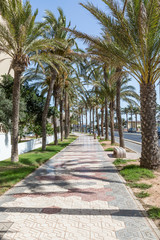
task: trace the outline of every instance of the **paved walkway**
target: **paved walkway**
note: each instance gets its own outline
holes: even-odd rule
[[[147,220],[143,217],[131,195],[126,188],[122,180],[118,175],[115,168],[107,159],[106,154],[98,142],[89,136],[81,136],[73,143],[24,180],[22,181],[0,198],[0,239],[5,240],[118,240],[157,240],[158,238],[149,224]]]

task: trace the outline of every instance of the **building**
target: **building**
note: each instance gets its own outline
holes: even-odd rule
[[[128,121],[128,129],[131,128],[137,128],[139,131],[141,128],[141,121],[137,121],[137,123],[136,122],[134,121]],[[136,127],[136,123],[137,125]]]
[[[3,75],[10,73],[11,76],[14,76],[14,73],[12,69],[9,73],[9,71],[11,66],[11,57],[9,55],[2,53],[0,53],[0,77]],[[0,17],[0,21],[1,23],[4,22],[1,16]]]

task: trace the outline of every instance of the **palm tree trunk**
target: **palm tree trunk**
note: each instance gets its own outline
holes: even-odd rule
[[[82,132],[82,128],[81,119],[81,114],[79,114],[80,127],[80,132]]]
[[[84,133],[84,129],[83,116],[83,108],[82,110],[82,133]]]
[[[135,114],[136,125],[135,123],[136,127],[136,132],[138,130],[137,125],[137,114]]]
[[[119,143],[120,147],[124,147],[123,148],[125,147],[123,133],[122,121],[121,114],[120,98],[121,90],[121,76],[119,76],[116,83],[116,112],[118,123],[119,140]],[[119,68],[117,68],[116,72],[121,72],[121,69]]]
[[[18,157],[18,141],[19,123],[19,112],[20,94],[20,82],[22,71],[21,71],[14,69],[14,74],[13,91],[13,103],[12,120],[12,144],[11,157],[11,161],[14,162],[18,162],[19,158]]]
[[[88,125],[87,120],[87,107],[86,110],[86,134],[87,132],[87,123]]]
[[[99,123],[99,118],[98,111],[98,107],[96,107],[96,111],[97,125],[98,137],[100,136],[100,132]]]
[[[126,117],[127,127],[127,132],[128,130],[128,113],[126,113]]]
[[[55,113],[53,117],[54,129],[54,144],[57,145],[58,145],[57,129],[57,116],[56,118]],[[57,111],[58,107],[58,98],[59,97],[55,96],[55,108]]]
[[[131,128],[133,128],[133,115],[131,110]]]
[[[148,83],[146,84],[144,83],[140,85],[140,91],[141,111],[141,120],[142,140],[142,149],[140,163],[141,167],[144,167],[150,169],[157,169],[160,165],[160,159],[158,145],[158,137],[156,123],[156,96],[155,85],[150,84],[152,83]]]
[[[109,138],[109,134],[108,127],[109,129],[108,118],[108,102],[106,97],[105,102],[105,139],[108,140]]]
[[[79,131],[79,117],[77,113],[77,120],[76,131]]]
[[[108,101],[106,97],[105,99],[105,139],[108,140],[109,138],[109,134],[108,127],[109,129],[108,116]],[[103,68],[104,72],[104,77],[106,85],[108,82],[108,78],[106,72],[107,68],[105,64],[104,66],[104,70]]]
[[[69,137],[70,132],[71,128],[70,130],[71,127],[70,120],[70,103],[68,99],[68,130],[67,137]]]
[[[67,139],[68,135],[68,126],[69,128],[68,123],[68,94],[66,90],[65,93],[65,139]]]
[[[60,102],[60,123],[61,137],[61,141],[63,141],[63,99],[61,99]]]
[[[46,102],[44,108],[42,116],[42,150],[45,151],[46,149],[46,130],[47,118],[49,106],[53,90],[53,88],[55,81],[55,74],[53,74],[53,77],[51,81],[50,82],[48,91],[47,96]]]
[[[94,116],[94,106],[93,108],[93,135],[95,131],[95,129]]]
[[[91,133],[91,125],[92,113],[92,108],[90,108],[90,135]]]
[[[114,144],[115,143],[114,128],[114,102],[111,102],[110,105],[110,120],[111,134],[111,144]]]
[[[104,108],[102,104],[101,113],[101,131],[103,137],[104,135],[103,125],[104,119]]]

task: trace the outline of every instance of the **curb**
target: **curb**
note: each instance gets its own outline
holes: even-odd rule
[[[126,141],[134,143],[139,145],[143,145],[141,144],[143,143],[132,140],[124,138],[124,141]],[[119,137],[117,136],[114,137],[119,139]]]
[[[157,239],[158,240],[160,240],[160,231],[152,219],[149,218],[146,211],[143,206],[138,199],[137,199],[132,190],[129,186],[126,185],[126,188],[128,192],[131,196],[137,207],[141,213],[148,223],[149,227],[150,226],[154,233]],[[115,165],[111,162],[110,162],[116,170],[118,175],[122,182],[122,183],[126,184],[126,182],[124,178],[120,175]],[[104,152],[104,150],[102,146],[99,142],[98,140],[98,142],[103,150]],[[105,158],[107,161],[106,155]],[[110,158],[109,155],[108,158]]]
[[[142,143],[128,139],[123,138],[125,139],[123,140],[126,141],[134,143],[140,145],[142,145]]]

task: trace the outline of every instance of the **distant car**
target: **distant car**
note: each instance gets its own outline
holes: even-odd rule
[[[136,128],[129,128],[128,131],[130,133],[136,133]]]
[[[160,138],[160,127],[158,127],[157,130],[158,134],[158,138]]]

